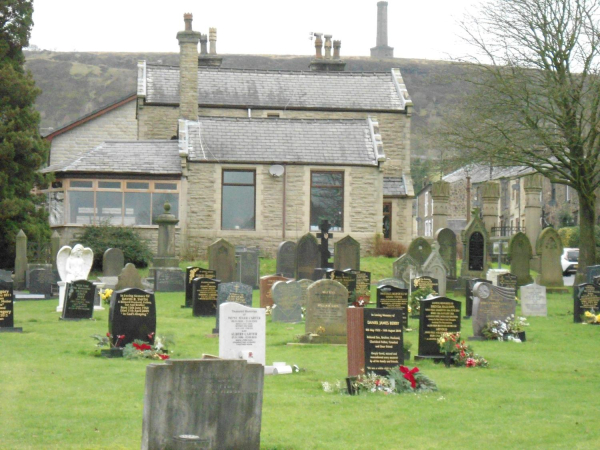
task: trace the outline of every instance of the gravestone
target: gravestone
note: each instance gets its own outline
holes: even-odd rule
[[[599,276],[595,276],[593,279],[593,283],[591,283],[597,286],[600,286],[600,274]]]
[[[306,313],[305,331],[316,335],[311,342],[316,343],[346,344],[347,322],[346,311],[348,294],[346,288],[341,284],[334,280],[323,279],[315,282],[308,287],[308,301]]]
[[[540,273],[538,284],[549,287],[560,287],[564,286],[561,263],[560,259],[563,251],[563,245],[557,231],[550,227],[546,227],[541,233],[536,242],[536,252],[539,257]]]
[[[305,308],[308,302],[308,290],[309,286],[314,282],[311,280],[306,279],[302,279],[298,281],[298,283],[302,290],[301,307]]]
[[[573,293],[574,307],[574,322],[578,323],[582,321],[582,315],[584,315],[586,311],[591,311],[593,310],[595,314],[600,314],[600,287],[593,284],[585,283],[574,287]]]
[[[52,288],[53,284],[56,284],[55,277],[53,273],[50,265],[46,268],[42,268],[34,269],[28,272],[29,276],[29,292],[32,294],[43,294],[46,298],[50,298],[52,295]]]
[[[461,331],[461,302],[444,297],[436,297],[431,299],[421,301],[420,314],[418,356],[414,359],[432,358],[436,359],[443,358],[438,342],[439,337],[445,332],[454,333]]]
[[[235,279],[235,270],[236,266],[235,253],[235,247],[224,239],[219,239],[208,247],[208,251],[209,269],[216,271],[216,278],[220,280],[223,283],[233,282]]]
[[[415,262],[417,263],[417,267],[420,268],[425,262],[429,256],[432,250],[430,243],[422,237],[416,237],[410,244],[407,251],[407,254],[412,257]]]
[[[153,293],[135,288],[131,288],[114,292],[111,299],[109,315],[109,331],[112,336],[113,344],[117,344],[118,336],[125,336],[118,343],[123,347],[137,339],[153,344],[156,331],[156,312],[155,297]]]
[[[408,328],[408,303],[409,305],[408,296],[408,289],[399,288],[395,286],[388,285],[385,285],[377,287],[377,308],[388,309],[399,309],[402,313],[403,326]]]
[[[356,270],[360,270],[360,243],[350,236],[346,236],[334,244],[334,268],[337,270],[344,270],[349,269]]]
[[[216,318],[216,326],[213,330],[213,334],[219,334],[219,317],[220,305],[226,302],[238,303],[248,307],[252,307],[252,287],[238,282],[234,282],[224,283],[222,281],[218,287]]]
[[[14,299],[13,282],[0,281],[0,332],[22,332],[22,327],[14,327]]]
[[[149,364],[146,369],[146,383],[144,399],[142,441],[141,450],[174,449],[247,449],[258,450],[260,446],[260,438],[264,372],[263,365],[237,360],[205,359],[207,360],[169,360],[159,364]]]
[[[448,278],[453,279],[457,279],[457,241],[456,234],[450,228],[442,228],[436,232],[436,239],[439,245],[439,253],[449,269]]]
[[[141,278],[134,264],[128,263],[121,272],[118,277],[118,281],[114,291],[116,291],[133,288],[138,289],[143,289],[143,286]]]
[[[301,237],[296,246],[296,279],[313,279],[315,269],[320,267],[320,256],[318,243],[316,238],[312,234],[308,233]]]
[[[489,269],[486,274],[486,279],[490,281],[493,285],[498,286],[498,277],[499,275],[509,273],[509,270],[505,269]]]
[[[181,292],[185,291],[185,274],[182,270],[178,268],[156,267],[154,270],[154,292]]]
[[[595,277],[600,275],[600,265],[595,265],[591,266],[588,266],[587,269],[586,273],[587,277],[587,283],[592,284],[593,284],[594,280]]]
[[[520,287],[521,305],[521,311],[524,316],[540,316],[547,317],[547,308],[546,287],[534,283]]]
[[[517,276],[509,272],[506,273],[498,274],[497,279],[497,286],[499,287],[510,288],[517,292],[518,284],[518,280]]]
[[[517,277],[517,285],[520,286],[534,282],[530,274],[530,261],[532,257],[532,249],[530,241],[526,234],[522,232],[518,232],[512,236],[509,242],[509,254],[511,262],[510,269],[511,273]]]
[[[216,316],[216,310],[217,306],[219,281],[211,278],[195,278],[192,284],[193,293],[192,296],[192,312],[194,317],[205,316]]]
[[[421,276],[423,277],[414,278],[412,281],[412,291],[419,289],[424,289],[428,288],[432,290],[434,295],[439,295],[439,287],[438,280],[429,276]]]
[[[477,340],[483,340],[482,329],[489,321],[496,320],[500,320],[505,321],[507,317],[515,314],[516,305],[515,298],[515,290],[511,288],[505,288],[491,285],[490,283],[476,283],[473,290],[474,299],[472,324],[473,330],[473,336],[468,339]]]
[[[347,308],[348,339],[347,353],[348,357],[348,377],[367,374],[372,372],[379,375],[386,375],[390,369],[404,364],[402,314],[401,310],[366,308]]]
[[[465,287],[465,319],[472,317],[473,299],[473,289],[475,284],[479,282],[490,282],[486,279],[480,278],[470,278],[466,280]]]
[[[319,260],[320,262],[320,267],[325,268],[331,268],[332,266],[329,260],[331,254],[328,243],[329,239],[333,238],[333,233],[330,233],[331,224],[327,220],[323,220],[319,226],[320,232],[315,236],[321,240],[318,246],[320,256]]]
[[[393,286],[404,289],[407,289],[407,283],[400,279],[394,278],[388,278],[377,281],[377,287],[386,285]]]
[[[356,275],[351,273],[337,270],[332,270],[327,272],[327,279],[335,280],[342,284],[348,291],[348,303],[352,303],[355,299],[356,283]]]
[[[124,255],[122,250],[117,248],[109,248],[104,252],[103,257],[103,262],[102,266],[103,270],[103,276],[108,277],[115,277],[119,275],[124,267]]]
[[[268,306],[273,306],[272,291],[271,289],[274,284],[279,281],[286,281],[289,279],[285,277],[277,275],[268,275],[260,278],[260,307],[265,308]]]
[[[216,279],[216,273],[214,270],[210,270],[195,266],[189,266],[186,268],[185,281],[185,289],[186,293],[185,300],[185,304],[181,307],[187,307],[191,308],[193,300],[193,280],[196,278],[203,278]]]
[[[219,341],[219,357],[223,359],[243,359],[249,362],[255,362],[264,366],[266,362],[266,318],[264,309],[248,307],[235,302],[224,302],[219,307],[220,324]]]
[[[446,296],[446,287],[447,275],[449,271],[449,268],[439,253],[437,248],[438,244],[434,243],[432,251],[422,267],[422,276],[428,276],[438,281],[438,287],[437,292],[439,296]]]
[[[287,278],[295,278],[296,254],[296,243],[289,241],[285,241],[280,243],[277,253],[276,266],[276,272]]]
[[[357,300],[363,299],[366,303],[370,303],[371,293],[371,272],[364,271],[358,270],[344,270],[351,273],[356,276],[355,296]]]
[[[273,322],[297,323],[302,321],[302,297],[303,293],[300,284],[296,281],[277,281],[272,288],[272,298],[276,307],[273,309],[272,316]]]
[[[25,283],[26,281],[25,288],[31,291],[31,279],[33,271],[41,270],[45,270],[52,271],[52,264],[38,263],[29,263],[26,270],[25,277]],[[53,280],[54,283],[59,280]]]
[[[85,280],[79,280],[67,283],[66,290],[66,297],[63,305],[62,320],[71,320],[92,319],[94,308],[94,299],[96,291],[96,287],[92,282]]]
[[[472,218],[466,228],[461,234],[461,240],[463,244],[463,258],[461,268],[461,277],[469,277],[484,278],[488,267],[489,240],[489,236],[484,224],[479,215],[479,210],[475,209],[472,215]]]
[[[87,247],[84,248],[81,244],[77,244],[72,248],[69,246],[63,246],[58,252],[56,258],[56,265],[61,281],[58,281],[59,293],[59,303],[55,310],[62,313],[66,292],[66,284],[76,280],[86,280],[92,267],[94,255],[92,250]]]
[[[412,278],[417,274],[420,269],[420,265],[407,253],[394,260],[393,267],[393,274],[394,278],[402,280],[408,285],[410,284]]]
[[[10,271],[0,269],[0,281],[3,282],[12,282],[12,272]]]
[[[259,248],[244,248],[236,248],[236,280],[244,284],[251,286],[255,289],[259,289],[259,274],[260,270],[259,265]]]

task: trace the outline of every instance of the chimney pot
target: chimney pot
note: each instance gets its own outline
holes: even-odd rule
[[[332,35],[324,35],[325,39],[325,59],[331,59],[332,38]]]
[[[208,54],[207,45],[208,39],[206,34],[201,34],[200,37],[201,50],[201,54],[204,55]]]
[[[316,59],[321,59],[323,58],[322,53],[322,48],[323,44],[322,37],[323,33],[315,33],[315,38],[316,36],[315,42],[316,56],[315,54]]]
[[[192,13],[185,13],[184,15],[185,31],[192,31],[192,27],[193,15]]]
[[[333,46],[334,50],[333,59],[339,60],[340,58],[340,52],[341,44],[341,40],[334,40],[333,42]]]
[[[209,32],[210,50],[210,54],[217,54],[216,48],[217,34],[217,29],[213,27],[214,28],[209,28]]]

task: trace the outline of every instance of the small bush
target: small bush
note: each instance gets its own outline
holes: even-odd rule
[[[102,270],[102,261],[104,252],[109,248],[119,248],[124,252],[125,263],[132,263],[139,267],[146,267],[151,262],[153,254],[148,245],[138,234],[133,228],[105,225],[97,226],[85,226],[82,232],[72,244],[79,243],[92,249],[94,253],[94,261],[93,270]]]
[[[374,256],[378,256],[391,257],[396,258],[402,255],[407,252],[407,247],[403,244],[399,242],[388,240],[383,239],[381,235],[377,234],[375,238],[374,252]]]

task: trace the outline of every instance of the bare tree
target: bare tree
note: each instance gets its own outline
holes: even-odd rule
[[[444,121],[438,136],[459,151],[464,161],[493,161],[499,165],[525,165],[544,175],[552,182],[570,186],[578,192],[581,242],[578,278],[582,277],[586,267],[595,263],[596,245],[594,233],[596,191],[600,185],[600,83],[599,72],[600,8],[597,0],[489,0],[475,15],[467,17],[462,24],[465,37],[476,53],[461,61],[469,63],[468,79],[473,85],[473,90]]]

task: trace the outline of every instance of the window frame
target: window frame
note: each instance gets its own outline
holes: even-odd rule
[[[256,231],[256,206],[257,184],[256,169],[232,168],[222,168],[221,175],[221,196],[220,229],[224,231]],[[250,186],[254,188],[253,197],[253,214],[254,224],[253,228],[225,228],[223,223],[224,201],[224,186]],[[251,172],[253,176],[253,184],[241,183],[225,183],[225,172]]]
[[[386,240],[392,240],[393,232],[393,226],[392,215],[393,207],[392,202],[390,202],[384,201],[382,211],[383,209],[383,215],[382,226],[385,222],[386,215],[388,218],[389,216],[389,237],[385,238],[385,233],[383,230],[383,239]],[[387,212],[386,210],[386,206],[390,208]]]
[[[314,232],[319,230],[319,224],[315,225],[317,229],[313,229],[312,223],[312,194],[313,188],[322,188],[341,189],[342,196],[341,197],[341,227],[331,227],[332,232],[344,232],[345,216],[345,170],[311,170],[310,175],[309,205],[309,231]],[[314,174],[333,174],[331,173],[341,174],[341,185],[313,185]]]

